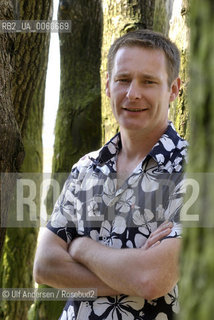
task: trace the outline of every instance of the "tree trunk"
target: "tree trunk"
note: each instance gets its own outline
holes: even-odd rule
[[[6,230],[6,228],[1,226],[6,224],[9,205],[12,195],[14,183],[15,182],[11,175],[7,172],[15,172],[19,169],[24,157],[23,145],[21,140],[21,136],[15,117],[13,109],[10,84],[11,82],[13,68],[10,53],[13,46],[14,39],[11,34],[0,34],[0,112],[0,174],[1,172],[0,181],[0,197],[1,201],[0,212],[0,266],[2,265],[3,255],[3,248]],[[12,3],[5,1],[1,1],[0,6],[0,20],[13,19],[13,10]],[[0,303],[0,319],[4,319],[3,311]],[[2,185],[9,191],[2,196]],[[0,267],[0,286],[2,289],[2,270]]]
[[[54,153],[52,165],[53,178],[57,179],[62,187],[70,171],[73,164],[78,161],[80,157],[87,153],[100,147],[101,139],[101,105],[100,82],[101,47],[102,37],[102,17],[101,4],[100,0],[94,0],[90,1],[82,0],[64,0],[60,2],[58,14],[60,20],[71,20],[72,24],[72,28],[71,33],[60,34],[60,65],[61,69],[60,90],[59,106],[55,128],[55,134]],[[50,214],[53,208],[52,191],[49,191],[47,199],[47,212]]]
[[[197,181],[199,176],[197,173],[201,173],[200,192],[197,201],[200,205],[199,209],[200,221],[207,220],[205,225],[198,224],[196,228],[185,228],[183,247],[183,253],[181,263],[182,270],[181,277],[181,313],[179,319],[186,320],[192,319],[199,320],[207,320],[212,318],[214,313],[214,293],[213,289],[214,285],[214,268],[213,247],[214,235],[213,231],[214,221],[213,209],[214,201],[213,173],[214,169],[214,142],[213,138],[214,134],[214,94],[213,90],[214,68],[213,59],[214,45],[213,38],[214,22],[213,18],[214,4],[212,0],[207,0],[203,1],[203,6],[200,0],[195,0],[191,2],[191,44],[190,67],[190,75],[191,83],[189,92],[191,109],[191,135],[189,155],[189,172],[193,172]],[[188,214],[195,213],[194,207],[189,209]]]
[[[155,3],[154,19],[153,24],[153,28],[154,30],[162,33],[168,36],[170,27],[170,21],[172,14],[173,8],[175,1],[176,0],[156,0]],[[178,14],[179,17],[179,12],[177,12]]]
[[[86,0],[61,1],[59,8],[59,19],[66,19],[72,21],[72,28],[71,33],[60,34],[61,77],[60,92],[59,108],[56,122],[53,167],[53,172],[70,172],[71,167],[81,156],[90,151],[100,147],[101,124],[100,77],[99,73],[101,57],[101,40],[102,20],[101,5],[99,0],[86,1]]]
[[[8,208],[14,184],[14,180],[11,175],[7,174],[9,172],[16,172],[19,168],[24,158],[23,147],[20,132],[15,117],[13,109],[13,104],[11,94],[11,85],[10,85],[12,77],[13,67],[11,52],[14,42],[14,34],[1,33],[0,36],[0,105],[0,171],[2,174],[0,178],[0,200],[1,198],[1,187],[3,183],[5,187],[9,191],[2,200],[0,210],[0,226],[6,224]],[[7,1],[1,1],[0,6],[0,20],[13,19],[13,10],[12,3]],[[1,228],[0,233],[0,257],[1,257],[4,241],[6,228]]]
[[[187,94],[187,90],[189,79],[188,71],[188,67],[189,61],[188,62],[189,50],[189,29],[188,25],[189,9],[189,4],[188,0],[181,0],[177,1],[173,0],[171,3],[171,7],[170,26],[168,36],[169,34],[170,39],[176,43],[180,51],[181,55],[181,60],[180,75],[182,83],[178,98],[170,105],[169,116],[173,122],[177,131],[179,132],[181,136],[187,139],[189,138],[189,112]]]
[[[18,125],[22,136],[26,155],[25,160],[21,168],[21,172],[33,172],[37,173],[34,178],[37,188],[36,202],[38,213],[39,211],[40,186],[42,169],[42,124],[44,101],[45,80],[47,68],[47,64],[49,41],[50,36],[49,33],[15,33],[13,45],[11,49],[11,59],[14,70],[10,91],[13,108]],[[1,273],[3,276],[2,287],[13,288],[33,288],[32,270],[38,232],[38,228],[18,228],[8,228],[5,242],[2,268]],[[29,1],[25,0],[20,0],[16,13],[16,18],[23,20],[50,20],[52,13],[50,0]],[[21,319],[27,319],[27,315],[29,307],[32,302],[22,301],[4,301],[2,304],[2,311],[4,320]],[[17,215],[16,210],[11,209],[10,215]]]
[[[179,132],[181,136],[188,139],[189,135],[189,111],[187,97],[188,75],[188,62],[189,48],[189,34],[188,19],[189,9],[188,0],[156,0],[155,3],[154,21],[153,30],[164,33],[167,36],[177,45],[181,55],[181,60],[180,75],[182,83],[179,95],[175,101],[170,104],[169,117],[173,122],[177,131]]]
[[[102,57],[101,75],[102,91],[102,142],[104,143],[108,141],[118,130],[118,125],[112,113],[108,98],[106,97],[105,90],[106,81],[107,63],[107,55],[110,47],[114,40],[120,36],[132,30],[143,28],[152,29],[153,25],[153,21],[155,5],[155,1],[145,0],[123,0],[117,1],[107,0],[103,0],[103,34]]]
[[[73,164],[82,156],[87,153],[100,147],[101,139],[101,108],[100,85],[100,72],[102,29],[102,17],[101,4],[100,0],[93,0],[89,1],[85,0],[60,0],[58,16],[60,20],[72,20],[72,28],[71,33],[60,33],[60,54],[61,74],[59,108],[58,110],[55,129],[55,135],[54,154],[52,166],[53,178],[56,178],[62,186],[70,171]],[[36,302],[34,307],[32,319],[49,320],[58,319],[66,302],[55,302]],[[50,214],[53,208],[52,189],[49,190],[47,201],[47,212]]]

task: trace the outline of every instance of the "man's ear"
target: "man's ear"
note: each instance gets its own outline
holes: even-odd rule
[[[107,72],[106,81],[106,94],[110,99],[110,82],[109,75]]]
[[[177,78],[172,82],[171,87],[170,102],[174,101],[176,98],[178,96],[181,85],[181,80],[179,77]]]

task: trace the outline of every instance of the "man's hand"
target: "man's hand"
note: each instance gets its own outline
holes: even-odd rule
[[[160,225],[156,230],[152,232],[144,245],[143,247],[142,245],[142,249],[146,250],[157,245],[161,243],[161,239],[162,240],[171,233],[172,227],[173,227],[173,223],[168,221],[166,221]]]

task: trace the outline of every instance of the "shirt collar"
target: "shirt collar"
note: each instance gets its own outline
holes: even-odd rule
[[[152,157],[156,161],[158,165],[163,165],[167,163],[170,158],[176,158],[183,148],[184,149],[187,145],[186,141],[180,137],[178,133],[176,132],[174,127],[171,121],[169,121],[168,126],[165,132],[151,150],[148,155],[144,158],[143,163],[148,157]],[[95,159],[91,158],[91,159],[95,165],[102,165],[104,164],[115,156],[121,148],[122,146],[120,132],[119,132],[108,142],[106,143],[100,151],[98,157]],[[177,147],[180,141],[180,146],[178,149]]]
[[[122,144],[121,143],[121,139],[120,132],[118,132],[113,138],[102,147],[97,158],[95,159],[91,158],[91,159],[95,165],[102,165],[104,164],[111,159],[118,153],[121,148]]]
[[[182,157],[182,152],[187,146],[187,142],[182,138],[180,136],[176,131],[172,122],[168,121],[168,126],[165,132],[161,137],[158,142],[154,145],[152,149],[149,153],[149,157],[150,156],[156,161],[158,165],[165,165],[169,160],[173,162],[179,155]]]

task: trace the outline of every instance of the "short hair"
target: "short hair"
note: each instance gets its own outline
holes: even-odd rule
[[[178,77],[179,73],[180,65],[180,55],[179,51],[177,47],[170,39],[166,37],[161,33],[146,29],[140,29],[138,30],[132,31],[115,40],[115,41],[110,48],[108,55],[107,69],[110,79],[112,71],[116,54],[119,49],[123,47],[139,47],[162,50],[164,52],[166,59],[166,63],[168,78],[168,85],[170,86],[174,80]]]

